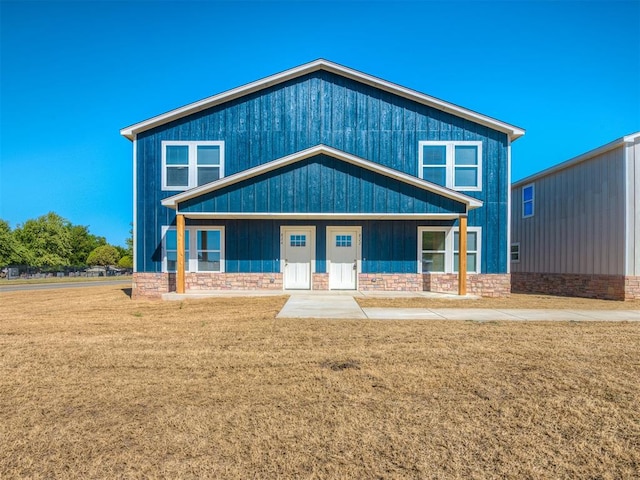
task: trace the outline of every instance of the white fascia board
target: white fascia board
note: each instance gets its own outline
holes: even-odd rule
[[[571,167],[614,149],[627,144],[633,143],[640,138],[640,132],[625,136],[570,159],[561,163],[517,181],[512,184],[513,189],[526,184],[531,183],[541,178]]]
[[[520,128],[456,105],[381,79],[323,59],[319,59],[308,63],[218,94],[151,118],[122,129],[120,133],[127,138],[132,139],[133,135],[186,116],[287,81],[318,70],[324,70],[383,90],[457,116],[464,118],[507,134],[512,141],[524,135],[525,131]]]
[[[271,220],[275,219],[294,220],[383,220],[457,220],[462,214],[447,213],[437,214],[428,214],[412,213],[408,214],[370,213],[279,213],[258,212],[254,213],[250,212],[181,212],[186,218],[193,219],[266,219]]]
[[[372,162],[322,144],[310,148],[252,168],[242,171],[230,176],[186,191],[162,200],[162,206],[176,209],[178,203],[182,202],[225,187],[289,165],[320,154],[325,154],[332,157],[374,172],[440,195],[467,205],[467,209],[482,207],[483,202],[477,199],[447,188]]]

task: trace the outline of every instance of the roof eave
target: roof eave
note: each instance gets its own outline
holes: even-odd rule
[[[535,181],[539,179],[566,169],[614,149],[635,142],[640,139],[640,132],[621,137],[613,141],[584,153],[556,165],[526,177],[513,183],[512,187],[516,188]]]

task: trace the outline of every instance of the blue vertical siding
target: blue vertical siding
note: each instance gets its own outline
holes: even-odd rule
[[[470,211],[469,226],[483,226],[483,271],[490,273],[506,273],[507,257],[507,135],[481,125],[325,71],[318,71],[191,115],[139,134],[137,138],[137,270],[143,272],[161,271],[158,252],[162,226],[174,223],[175,212],[160,205],[161,200],[176,192],[161,192],[161,140],[223,140],[225,144],[225,174],[229,175],[321,143],[418,177],[418,141],[423,140],[478,140],[483,142],[483,192],[467,192],[484,202],[484,207]],[[254,189],[239,190],[227,197],[217,197],[213,208],[224,211],[236,202],[255,205],[256,211],[264,211],[264,202],[279,198],[282,206],[303,211],[310,208],[309,198],[319,198],[325,212],[335,208],[336,198],[332,193],[360,190],[360,202],[372,205],[378,211],[416,209],[414,197],[394,192],[380,196],[381,184],[359,182],[353,171],[322,168],[310,165],[307,177],[294,178],[302,173],[291,172],[291,182],[306,182],[308,196],[292,198],[280,178],[271,178]],[[349,211],[355,211],[353,197],[343,199]],[[339,191],[333,190],[333,184],[341,185]],[[318,176],[312,175],[316,167]]]

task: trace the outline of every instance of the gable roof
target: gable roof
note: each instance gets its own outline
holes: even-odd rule
[[[210,183],[190,189],[162,200],[162,206],[177,209],[179,203],[223,188],[295,163],[320,154],[325,154],[331,157],[394,179],[467,205],[467,209],[474,209],[482,206],[483,202],[477,199],[461,193],[381,165],[362,158],[328,146],[321,144],[237,173]]]
[[[201,100],[151,118],[122,129],[119,133],[132,141],[136,134],[229,101],[316,71],[324,70],[411,100],[477,123],[507,134],[512,142],[525,134],[524,130],[520,128],[456,105],[381,79],[323,59],[319,59],[308,63]]]
[[[597,156],[624,145],[632,144],[640,140],[640,132],[636,132],[631,134],[621,137],[613,141],[570,159],[551,167],[531,175],[515,182],[511,186],[515,188],[534,181],[541,178],[572,167]]]

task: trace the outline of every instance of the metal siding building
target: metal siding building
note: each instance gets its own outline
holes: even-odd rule
[[[287,226],[306,225],[314,230],[314,255],[312,273],[319,276],[308,288],[327,283],[320,275],[329,273],[330,252],[326,245],[328,228],[341,225],[360,229],[362,251],[356,267],[360,274],[413,274],[412,287],[422,289],[423,279],[418,266],[418,228],[439,226],[457,230],[459,215],[468,216],[469,229],[478,228],[479,262],[477,274],[508,276],[508,179],[510,142],[525,133],[518,128],[465,109],[321,59],[122,129],[121,133],[134,142],[134,204],[135,267],[139,286],[147,278],[164,282],[160,290],[171,289],[171,275],[151,276],[167,273],[166,234],[176,226],[176,213],[186,216],[187,227],[219,226],[226,246],[220,274],[206,285],[220,285],[224,274],[283,274],[281,230]],[[480,189],[456,191],[421,179],[420,143],[477,146]],[[168,147],[198,148],[206,143],[220,146],[221,179],[206,185],[190,185],[180,193],[166,185],[170,169]],[[257,283],[266,282],[283,287],[277,275],[266,275]],[[282,163],[313,149],[320,149],[311,156]],[[357,279],[357,288],[364,288],[368,278]],[[236,287],[245,280],[234,277],[231,283]],[[437,284],[434,274],[427,283],[432,287]]]
[[[512,254],[511,270],[513,290],[606,298],[634,298],[640,255],[638,220],[640,212],[638,153],[640,146],[640,133],[622,138],[544,171],[514,183],[512,187],[511,238],[512,248],[519,251]],[[526,190],[533,193],[533,215],[525,216]]]

